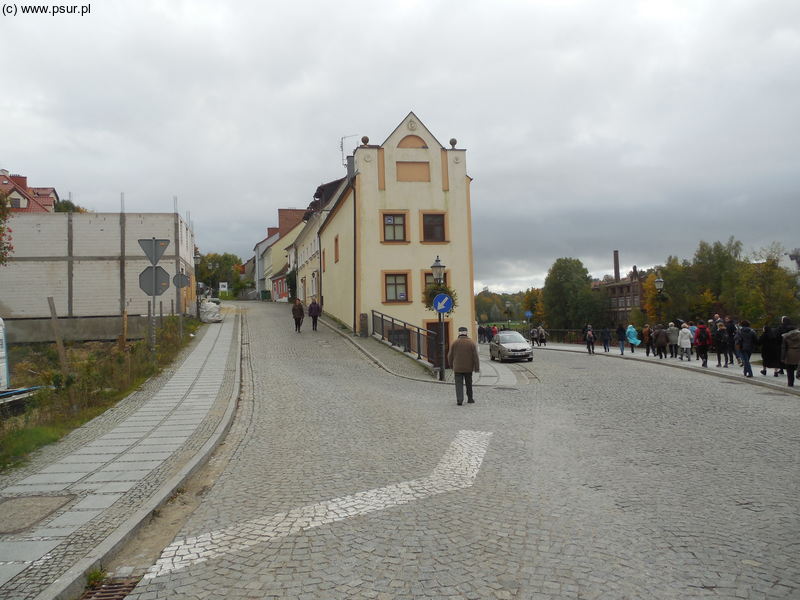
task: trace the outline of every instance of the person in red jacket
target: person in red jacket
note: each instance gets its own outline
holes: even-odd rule
[[[694,343],[698,358],[702,360],[702,367],[707,367],[708,352],[712,344],[712,336],[705,323],[700,322],[697,327],[694,338]]]

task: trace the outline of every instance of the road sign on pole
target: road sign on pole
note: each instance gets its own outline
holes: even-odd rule
[[[433,300],[433,306],[436,311],[440,313],[448,313],[452,311],[453,305],[453,299],[448,295],[444,293],[440,293],[435,296]]]
[[[188,286],[190,282],[189,276],[183,273],[179,273],[174,276],[172,280],[173,284],[176,288],[180,288]]]
[[[170,278],[168,273],[163,267],[157,266],[148,266],[139,274],[139,284],[141,289],[149,296],[156,296],[160,295],[169,288]]]
[[[138,242],[147,257],[150,261],[152,265],[156,265],[166,250],[170,242],[168,239],[158,239],[154,238],[148,239],[139,239]]]

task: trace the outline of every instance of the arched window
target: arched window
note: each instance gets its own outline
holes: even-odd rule
[[[418,136],[414,135],[408,135],[403,138],[398,144],[397,148],[428,148],[427,144],[423,139]]]

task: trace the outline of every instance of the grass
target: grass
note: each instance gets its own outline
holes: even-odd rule
[[[68,345],[67,352],[69,371],[66,377],[62,376],[54,343],[10,347],[11,378],[16,387],[49,386],[36,394],[22,413],[13,416],[0,414],[0,471],[20,465],[32,451],[55,441],[110,408],[166,365],[170,364],[190,338],[188,334],[198,329],[199,322],[192,319],[184,320],[184,339],[180,340],[177,317],[164,318],[164,326],[158,331],[155,365],[146,341],[139,341],[120,347],[117,343],[95,342]]]

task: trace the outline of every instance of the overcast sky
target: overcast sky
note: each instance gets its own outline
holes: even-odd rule
[[[620,250],[622,270],[662,263],[669,254],[690,258],[700,240],[725,240],[733,234],[750,251],[776,241],[791,249],[800,245],[800,3],[796,0],[579,1],[541,0],[498,2],[455,0],[313,2],[94,0],[89,16],[0,16],[0,49],[4,87],[0,97],[0,168],[27,175],[31,186],[50,186],[93,211],[119,211],[119,193],[125,191],[128,212],[172,211],[175,194],[182,214],[190,210],[201,252],[232,252],[246,260],[282,207],[306,207],[319,183],[342,177],[340,138],[350,152],[363,134],[380,144],[411,109],[444,145],[453,136],[466,151],[472,187],[476,290],[515,291],[542,284],[548,268],[560,256],[578,257],[596,277],[612,271],[612,251]]]

